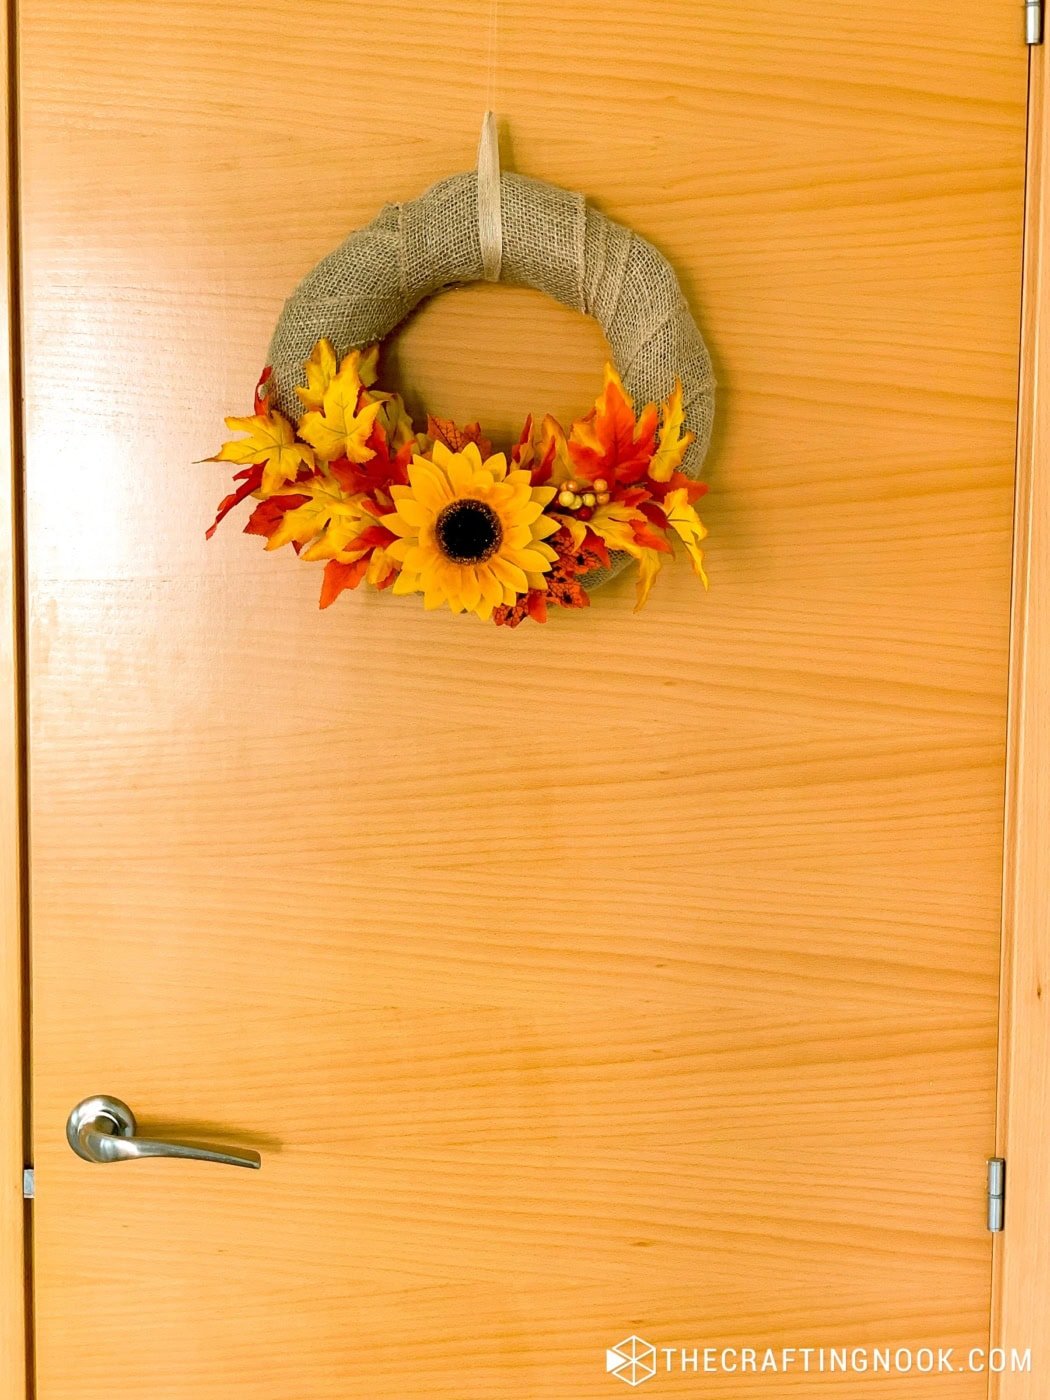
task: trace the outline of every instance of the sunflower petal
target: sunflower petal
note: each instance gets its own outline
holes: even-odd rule
[[[453,458],[453,453],[444,442],[439,440],[434,443],[432,451],[432,456],[433,462],[446,471]]]
[[[416,499],[409,498],[398,501],[397,515],[410,526],[418,528],[432,521],[434,517],[434,512],[423,505]]]
[[[453,499],[453,493],[446,476],[423,458],[416,456],[408,470],[409,480],[415,497],[424,505],[435,511],[439,510]]]
[[[455,494],[461,497],[469,492],[473,484],[474,475],[465,453],[449,454],[449,459],[445,467],[448,479]]]
[[[501,554],[493,557],[489,562],[489,566],[493,573],[505,587],[510,588],[516,593],[523,593],[527,591],[528,581],[523,569]]]
[[[526,571],[542,573],[548,571],[550,567],[550,561],[536,549],[522,549],[508,553],[505,557],[511,562]]]
[[[414,593],[419,591],[419,583],[417,577],[406,570],[402,569],[395,579],[392,588],[393,593],[402,595]]]
[[[501,603],[503,595],[503,588],[490,566],[485,565],[478,572],[478,579],[481,591],[482,604],[488,606],[489,612]]]
[[[416,528],[402,518],[399,512],[380,516],[379,523],[394,534],[403,537],[415,537],[418,532]]]
[[[475,611],[481,599],[481,586],[476,569],[464,569],[461,590],[461,599],[467,611]]]

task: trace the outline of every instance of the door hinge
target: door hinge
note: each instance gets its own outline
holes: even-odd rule
[[[1006,1162],[1004,1158],[997,1157],[987,1160],[987,1226],[989,1231],[998,1233],[1004,1231],[1005,1199],[1005,1180]]]
[[[24,1200],[33,1200],[35,1197],[35,1172],[32,1166],[23,1167],[22,1180],[22,1192]]]
[[[1043,0],[1025,0],[1024,8],[1025,12],[1026,43],[1031,46],[1043,44]]]

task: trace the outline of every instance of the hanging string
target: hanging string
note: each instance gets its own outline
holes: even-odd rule
[[[497,122],[494,112],[487,111],[483,119],[478,154],[477,178],[478,198],[478,224],[483,274],[485,281],[495,282],[499,280],[502,266],[503,242],[501,203],[500,165]]]
[[[495,282],[500,279],[503,245],[500,197],[500,166],[497,122],[496,118],[499,45],[499,0],[490,0],[486,69],[487,85],[487,108],[482,123],[478,154],[478,223],[484,280]]]
[[[497,88],[499,49],[499,0],[490,0],[490,6],[487,41],[486,70],[487,87],[486,102],[487,109],[494,111],[498,109]]]

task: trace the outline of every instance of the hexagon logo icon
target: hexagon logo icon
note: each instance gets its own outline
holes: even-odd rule
[[[606,1350],[606,1371],[633,1388],[656,1375],[656,1347],[636,1335],[631,1335]]]

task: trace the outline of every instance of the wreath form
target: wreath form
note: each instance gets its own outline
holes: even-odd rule
[[[625,388],[640,404],[663,401],[681,384],[685,428],[694,436],[681,465],[682,474],[697,479],[711,439],[715,386],[709,354],[670,264],[647,240],[588,206],[583,196],[540,181],[486,167],[482,159],[478,170],[443,179],[413,201],[389,205],[314,267],[286,302],[269,346],[268,401],[294,422],[302,408],[295,390],[306,383],[303,366],[320,340],[329,339],[339,355],[383,340],[426,298],[451,286],[486,280],[533,287],[567,306],[594,317],[603,329]],[[616,575],[631,561],[627,554],[614,550],[609,563],[585,574],[588,592]],[[499,190],[495,257],[485,225],[486,198],[493,203]]]

